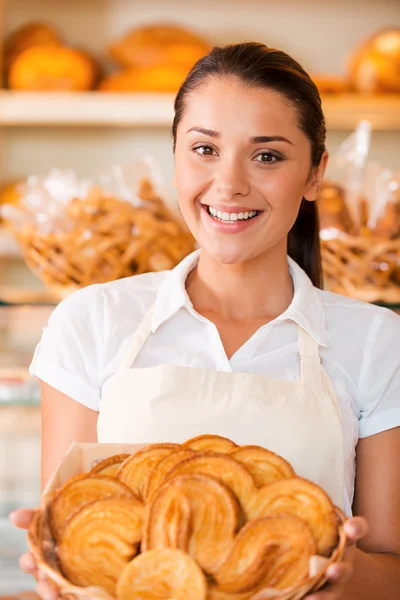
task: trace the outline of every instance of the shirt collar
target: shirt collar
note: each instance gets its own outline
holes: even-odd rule
[[[292,320],[312,335],[319,345],[327,347],[326,319],[324,306],[318,289],[314,287],[308,276],[294,260],[288,257],[289,270],[294,283],[294,296],[290,305],[274,322]],[[194,314],[193,306],[186,291],[185,282],[190,272],[197,264],[201,250],[196,250],[179,263],[175,268],[168,272],[158,290],[152,321],[152,334],[181,308],[185,308]]]

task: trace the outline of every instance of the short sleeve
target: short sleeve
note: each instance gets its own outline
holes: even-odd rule
[[[381,309],[372,321],[364,349],[364,356],[359,385],[361,401],[359,421],[359,437],[364,438],[400,426],[400,316],[386,309]]]
[[[29,372],[46,383],[80,403],[94,410],[98,410],[100,398],[100,387],[98,379],[98,365],[103,345],[103,312],[102,293],[100,285],[92,285],[75,292],[59,303],[51,315],[47,325],[43,330],[41,339],[36,348]]]

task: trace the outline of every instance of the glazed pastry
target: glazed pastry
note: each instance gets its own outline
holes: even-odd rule
[[[137,554],[142,531],[144,510],[143,504],[133,497],[131,498],[111,498],[94,502],[86,506],[72,517],[66,526],[58,545],[58,554],[62,570],[66,577],[73,583],[80,586],[94,585],[103,587],[109,594],[115,594],[115,589],[118,578],[126,565]]]
[[[197,451],[209,451],[221,453],[231,453],[239,447],[235,443],[227,438],[221,436],[215,435],[201,435],[194,438],[190,439],[183,444],[184,447],[188,447]]]
[[[296,477],[276,482],[262,488],[254,495],[248,510],[250,519],[256,519],[262,517],[268,517],[295,516],[307,523],[313,535],[317,545],[317,553],[322,556],[328,556],[337,541],[337,520],[334,507],[326,493],[318,486],[305,479]]]
[[[234,459],[227,455],[208,452],[199,452],[197,455],[180,463],[167,474],[166,481],[171,480],[178,476],[188,474],[205,474],[213,477],[225,484],[234,494],[239,501],[246,515],[252,498],[254,496],[255,486],[253,478],[244,466]]]
[[[274,453],[258,446],[242,446],[230,454],[235,459],[244,465],[250,473],[258,487],[264,486],[279,480],[295,477],[295,473],[290,464],[281,457]]]
[[[97,463],[91,470],[91,474],[97,474],[106,475],[110,477],[116,477],[118,471],[121,465],[126,459],[130,457],[130,454],[118,454],[105,459]]]
[[[132,498],[133,494],[129,488],[121,482],[110,477],[99,475],[92,476],[86,473],[75,477],[64,484],[57,492],[50,505],[50,525],[52,534],[56,540],[60,537],[71,515],[77,510],[92,502],[114,496],[123,496],[128,498]]]
[[[177,549],[164,548],[164,549],[152,550],[135,558],[124,569],[118,581],[116,592],[117,600],[206,600],[207,589],[205,576],[194,560],[188,555]]]
[[[255,590],[260,584],[266,587],[274,587],[281,590],[299,583],[303,578],[307,577],[310,557],[315,553],[316,546],[312,535],[307,525],[300,520],[292,517],[268,518],[258,519],[247,524],[238,534],[231,552],[227,559],[214,576],[218,589],[230,593],[237,593]]]
[[[239,506],[236,499],[227,487],[215,479],[204,475],[199,474],[180,476],[164,485],[155,497],[149,509],[143,534],[142,551],[158,548],[169,547],[177,547],[191,555],[206,573],[213,573],[224,562],[233,544],[239,524]]]
[[[93,60],[85,53],[68,47],[54,46],[32,46],[17,56],[10,68],[8,84],[11,89],[29,91],[85,91],[93,89],[98,75]]]
[[[109,50],[112,58],[124,66],[145,67],[161,63],[173,65],[179,64],[189,68],[202,56],[208,53],[211,47],[202,37],[187,29],[169,24],[161,24],[157,25],[150,25],[130,30],[122,40],[112,45]]]
[[[150,472],[144,491],[144,497],[148,503],[152,498],[155,492],[157,492],[163,483],[168,473],[177,465],[184,460],[192,457],[197,453],[189,448],[183,448],[173,452],[160,461],[156,467]]]
[[[139,499],[143,499],[145,487],[151,470],[155,468],[161,460],[172,453],[176,449],[180,446],[173,444],[156,444],[138,451],[123,462],[117,473],[117,478],[131,489]]]

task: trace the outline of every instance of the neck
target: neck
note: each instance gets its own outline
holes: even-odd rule
[[[244,263],[230,264],[223,264],[214,260],[201,250],[198,266],[189,274],[186,283],[187,292],[195,309],[200,313],[212,313],[217,314],[222,318],[243,321],[253,319],[262,319],[269,320],[275,318],[284,312],[291,303],[293,296],[293,284],[287,264],[286,247],[273,249],[267,253]]]

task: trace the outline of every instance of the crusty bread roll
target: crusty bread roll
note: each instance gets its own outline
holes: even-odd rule
[[[349,68],[349,79],[351,87],[355,91],[365,93],[400,93],[400,28],[392,28],[380,31],[365,42],[356,52],[350,61]]]

